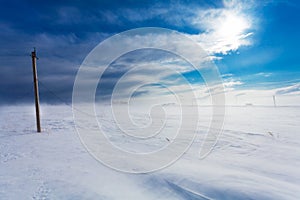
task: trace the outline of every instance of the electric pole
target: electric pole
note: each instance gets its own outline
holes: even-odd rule
[[[273,99],[274,107],[277,107],[276,103],[276,99],[275,95],[273,95]]]
[[[36,118],[37,132],[41,132],[40,117],[39,101],[39,97],[38,82],[37,74],[36,63],[36,58],[37,60],[36,54],[36,50],[35,47],[33,52],[31,52],[32,61],[33,75],[34,86],[35,102],[36,114]]]

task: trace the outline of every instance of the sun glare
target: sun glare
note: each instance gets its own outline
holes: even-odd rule
[[[238,38],[244,33],[245,33],[248,28],[250,28],[250,24],[248,23],[246,19],[241,16],[235,14],[229,13],[228,13],[223,21],[220,26],[219,33],[222,37],[224,39],[229,39],[229,40],[233,39]]]

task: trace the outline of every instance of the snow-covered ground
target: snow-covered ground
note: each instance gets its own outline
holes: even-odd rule
[[[227,107],[223,133],[211,154],[204,159],[199,159],[199,152],[202,140],[209,126],[211,107],[200,107],[200,126],[197,132],[199,136],[185,155],[174,164],[157,172],[142,174],[129,174],[116,171],[109,168],[96,161],[86,150],[81,143],[75,128],[71,108],[67,106],[58,106],[42,105],[42,123],[43,133],[39,134],[35,132],[34,106],[0,106],[0,199],[127,199],[287,199],[300,199],[300,107]],[[151,150],[158,145],[165,145],[167,136],[160,136],[150,143],[134,145],[129,141],[117,135],[111,120],[106,114],[109,107],[102,107],[98,113],[100,122],[108,133],[108,137],[117,145],[123,145],[122,148],[144,148],[145,145],[150,145],[146,149]],[[146,116],[136,115],[137,120]]]

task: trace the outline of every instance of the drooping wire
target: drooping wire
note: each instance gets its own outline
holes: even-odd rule
[[[53,91],[47,87],[44,83],[39,80],[39,82],[40,86],[41,86],[51,94],[55,97],[61,102],[69,107],[73,110],[77,110],[77,111],[82,113],[83,114],[87,115],[91,117],[95,117],[95,116],[88,113],[77,108],[73,106],[72,105],[72,104],[66,101],[58,95]]]

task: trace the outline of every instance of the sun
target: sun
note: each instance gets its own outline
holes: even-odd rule
[[[247,21],[245,17],[241,16],[231,12],[225,13],[224,20],[222,20],[218,31],[221,38],[228,40],[237,39],[247,31],[251,26],[251,24]]]

